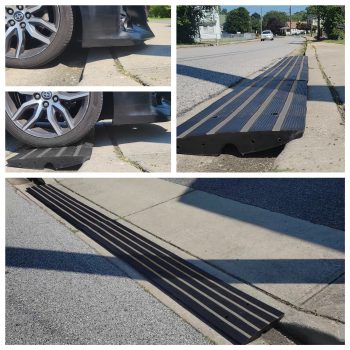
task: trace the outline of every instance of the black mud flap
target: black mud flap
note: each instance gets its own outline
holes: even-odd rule
[[[283,59],[277,64],[252,80],[245,80],[229,93],[177,127],[177,153],[192,154],[219,155],[227,145],[233,145],[242,155],[262,151],[281,146],[294,139],[302,137],[305,127],[307,95],[308,63],[306,56],[291,56]]]
[[[78,145],[72,146],[52,148],[37,148],[27,149],[7,160],[7,165],[10,167],[34,169],[41,169],[48,168],[57,170],[78,167],[91,158],[93,143],[86,142]]]
[[[35,186],[27,188],[28,193],[108,250],[117,257],[129,264],[162,291],[234,344],[246,344],[255,339],[262,333],[275,325],[283,316],[282,312],[244,292],[226,283],[131,229],[116,221],[51,185]]]

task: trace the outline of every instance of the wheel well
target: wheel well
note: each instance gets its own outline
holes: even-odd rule
[[[81,42],[82,40],[82,20],[81,15],[80,6],[72,6],[72,7],[74,22],[73,40]]]
[[[113,119],[114,113],[114,109],[113,92],[103,92],[103,104],[102,109],[99,120],[108,119]]]

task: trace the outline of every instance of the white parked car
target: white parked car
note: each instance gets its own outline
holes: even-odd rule
[[[274,40],[274,36],[271,30],[264,30],[266,31],[262,31],[261,37],[261,41],[268,40]]]

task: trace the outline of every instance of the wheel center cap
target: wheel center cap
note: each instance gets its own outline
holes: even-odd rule
[[[17,11],[16,13],[15,11],[13,18],[14,16],[14,19],[18,22],[22,21],[24,19],[24,15],[21,11]]]
[[[42,92],[41,95],[43,99],[47,100],[51,99],[52,95],[52,93],[50,92]]]

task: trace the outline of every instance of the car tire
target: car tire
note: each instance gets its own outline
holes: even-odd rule
[[[103,102],[103,92],[82,92],[81,95],[86,95],[83,102],[82,98],[70,101],[60,100],[60,109],[52,103],[52,110],[55,110],[54,115],[54,123],[49,122],[49,107],[45,109],[43,106],[44,100],[27,99],[20,103],[24,100],[22,94],[28,95],[32,93],[6,92],[6,130],[15,138],[21,142],[32,147],[54,147],[67,146],[76,143],[89,133],[94,127],[100,116]],[[39,106],[43,107],[41,113],[36,122],[32,122],[31,127],[25,128],[25,125],[35,116]],[[74,123],[72,126],[68,126],[69,123],[61,112],[61,105],[65,108]],[[79,92],[69,93],[56,92],[54,96],[66,96],[68,94],[74,94],[78,97]],[[22,106],[29,101],[35,104],[34,107],[24,107]],[[55,124],[60,130],[61,134],[58,133],[54,127],[50,126]],[[16,113],[21,108],[24,112]],[[68,95],[69,99],[73,95]],[[17,101],[22,98],[20,102]],[[15,95],[20,94],[20,96]]]
[[[47,64],[61,54],[70,42],[72,36],[74,24],[73,10],[71,6],[25,6],[21,14],[32,16],[28,19],[24,19],[25,28],[20,32],[19,23],[12,19],[14,26],[10,26],[9,23],[19,7],[13,6],[12,15],[8,14],[9,7],[6,7],[6,27],[6,66],[14,68],[35,68]],[[21,34],[24,38],[24,45],[19,45],[19,38]],[[40,8],[31,14],[27,12],[36,7]],[[47,20],[42,19],[47,17]],[[10,28],[13,28],[11,33]]]

